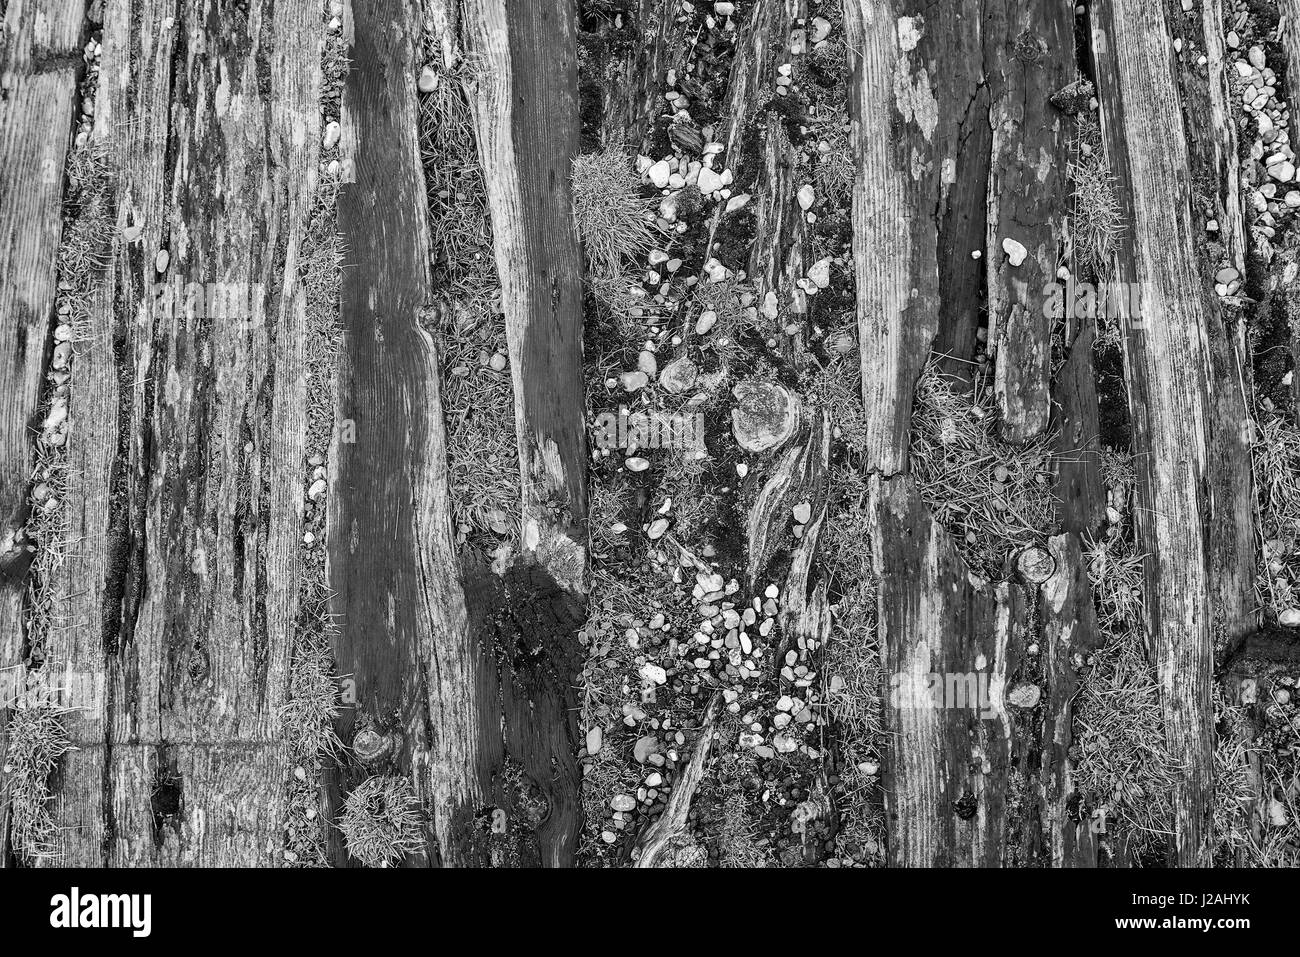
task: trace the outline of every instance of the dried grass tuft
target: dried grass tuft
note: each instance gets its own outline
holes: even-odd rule
[[[572,165],[573,207],[574,218],[590,270],[594,274],[609,277],[621,275],[627,266],[649,253],[654,243],[652,220],[653,203],[641,196],[641,185],[629,158],[620,144],[613,144],[598,151],[575,157]]]
[[[1262,562],[1258,582],[1258,589],[1263,606],[1275,618],[1287,610],[1300,607],[1300,598],[1296,584],[1300,579],[1300,429],[1281,416],[1273,415],[1259,423],[1252,446],[1252,467],[1258,496]]]
[[[989,580],[1004,580],[1010,556],[1027,545],[1040,544],[1050,534],[1056,522],[1052,464],[1053,436],[1043,435],[1020,447],[1004,442],[997,436],[997,407],[988,391],[984,376],[975,373],[972,386],[940,370],[937,357],[929,363],[918,381],[912,420],[911,467],[921,495],[937,521],[947,528],[973,571]]]
[[[342,816],[338,825],[346,840],[349,853],[367,867],[387,867],[399,862],[407,855],[422,850],[425,845],[424,829],[425,819],[419,800],[407,778],[389,775],[370,777],[352,790],[346,799]]]
[[[443,409],[447,432],[448,481],[453,493],[453,517],[460,535],[486,532],[512,540],[517,534],[519,482],[511,372],[491,368],[492,357],[509,355],[484,179],[478,158],[471,113],[454,77],[443,75],[433,92],[422,97],[420,106],[421,146],[432,239],[432,263],[441,301],[425,320],[434,332],[440,359]]]
[[[69,711],[46,702],[33,707],[19,707],[14,709],[6,729],[7,749],[5,756],[6,798],[10,805],[10,843],[15,853],[29,863],[47,862],[57,854],[58,826],[50,811],[51,798],[50,779],[61,757],[73,749],[62,718]]]
[[[1073,186],[1072,233],[1076,255],[1100,277],[1108,274],[1111,261],[1127,228],[1115,178],[1106,156],[1100,130],[1095,120],[1086,114],[1079,114],[1067,172]]]
[[[1166,746],[1159,689],[1154,670],[1145,655],[1142,557],[1134,548],[1129,529],[1113,525],[1106,540],[1087,544],[1088,571],[1103,644],[1091,657],[1091,668],[1083,679],[1074,706],[1074,784],[1093,808],[1101,810],[1107,822],[1127,832],[1138,859],[1147,848],[1158,850],[1167,845],[1173,833],[1174,810],[1172,796],[1180,770]],[[1122,455],[1108,460],[1115,479],[1131,478],[1131,462]],[[1114,487],[1124,497],[1132,494],[1132,482]]]

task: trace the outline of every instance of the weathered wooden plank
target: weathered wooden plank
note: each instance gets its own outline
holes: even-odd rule
[[[1207,531],[1209,572],[1213,600],[1215,655],[1257,627],[1255,499],[1257,494],[1251,468],[1248,388],[1250,374],[1245,313],[1232,297],[1214,298],[1202,292],[1209,283],[1195,290],[1208,300],[1206,333],[1212,385],[1209,391],[1211,436],[1208,462],[1213,506]],[[1209,197],[1197,196],[1191,211],[1193,227],[1203,228],[1208,219],[1215,219],[1220,244],[1197,247],[1200,275],[1208,279],[1229,265],[1245,276],[1247,250],[1237,133],[1228,70],[1236,70],[1226,61],[1222,4],[1217,0],[1203,3],[1200,22],[1175,19],[1171,26],[1176,37],[1186,34],[1177,64],[1177,79],[1183,100],[1190,175],[1194,183],[1213,183]],[[1204,45],[1207,60],[1204,75],[1192,51]]]
[[[915,211],[933,208],[945,157],[933,155],[936,130],[944,116],[937,101],[927,58],[943,46],[931,36],[918,53],[923,26],[908,18],[906,37],[899,37],[901,6],[888,0],[861,0],[845,4],[845,27],[854,68],[850,86],[851,141],[859,168],[853,192],[854,252],[864,408],[868,409],[865,466],[889,476],[906,470],[913,387],[926,360],[939,327],[936,223]]]
[[[585,439],[581,377],[582,292],[578,240],[571,213],[570,165],[578,146],[577,59],[574,0],[528,0],[507,6],[503,0],[471,0],[464,4],[465,46],[475,68],[469,91],[492,218],[495,253],[502,286],[513,382],[523,498],[522,550],[540,561],[566,589],[581,593],[586,559]]]
[[[24,598],[32,557],[24,530],[28,522],[33,450],[31,431],[37,421],[54,308],[56,253],[60,235],[65,156],[71,141],[84,20],[83,0],[45,0],[6,6],[0,44],[0,153],[7,158],[0,172],[0,337],[7,345],[0,360],[0,380],[6,384],[0,399],[0,670],[11,683],[24,668]],[[0,868],[8,861],[7,803],[0,811]],[[8,696],[0,693],[0,764],[5,751]]]
[[[1175,796],[1177,860],[1186,865],[1209,864],[1208,822],[1213,734],[1210,687],[1213,664],[1213,585],[1206,563],[1210,548],[1203,516],[1221,510],[1211,470],[1212,409],[1221,390],[1214,381],[1209,343],[1210,322],[1217,322],[1217,307],[1201,292],[1205,287],[1192,251],[1196,248],[1189,207],[1188,158],[1181,103],[1173,77],[1169,31],[1162,7],[1125,0],[1102,0],[1093,6],[1092,47],[1107,150],[1131,202],[1132,246],[1117,258],[1116,280],[1141,284],[1141,313],[1125,316],[1125,361],[1139,470],[1139,534],[1145,545],[1151,640],[1161,688],[1166,737],[1172,756],[1181,769]]]
[[[1039,650],[1046,687],[1038,751],[1040,765],[1036,771],[1042,819],[1043,852],[1054,867],[1092,867],[1097,863],[1089,819],[1079,820],[1073,809],[1069,751],[1072,739],[1072,702],[1078,687],[1077,666],[1100,641],[1087,565],[1077,532],[1067,531],[1051,538],[1048,549],[1054,563],[1053,575],[1039,588],[1037,602],[1044,623]]]
[[[1053,0],[1039,4],[993,3],[983,9],[984,70],[990,87],[989,121],[993,131],[992,160],[987,191],[989,207],[987,253],[988,339],[996,364],[995,388],[1002,411],[1000,426],[1004,439],[1019,444],[1046,431],[1051,413],[1049,394],[1051,373],[1053,320],[1043,307],[1045,283],[1056,282],[1065,240],[1067,118],[1051,104],[1050,97],[1074,78],[1073,0]],[[1028,251],[1022,263],[1015,265],[1003,245],[1008,240]]]
[[[462,37],[469,67],[463,83],[472,110],[492,223],[493,242],[505,313],[521,480],[521,548],[500,582],[484,581],[470,602],[485,623],[484,640],[495,648],[502,664],[501,703],[505,749],[532,787],[541,790],[550,813],[535,825],[535,839],[528,839],[529,826],[518,832],[537,846],[519,852],[549,867],[572,863],[580,826],[573,671],[587,563],[584,400],[581,379],[582,289],[578,242],[571,212],[570,164],[577,152],[579,131],[575,7],[572,0],[532,0],[507,6],[502,0],[468,0],[461,5]]]
[[[907,5],[866,2],[846,5],[846,24],[855,65],[850,91],[859,176],[854,188],[854,244],[863,396],[868,436],[864,466],[874,472],[872,541],[879,580],[879,628],[888,677],[905,691],[886,705],[892,741],[885,782],[891,860],[902,866],[993,865],[1018,854],[1036,830],[1009,809],[1013,719],[1002,702],[1002,692],[1021,666],[1027,606],[1018,584],[993,584],[974,578],[947,530],[935,523],[908,474],[913,388],[933,348],[946,348],[960,361],[975,358],[979,279],[971,249],[989,257],[989,280],[1015,290],[1017,302],[1032,303],[1008,276],[1000,280],[992,258],[1002,259],[1000,228],[984,225],[982,213],[968,206],[971,194],[989,196],[992,160],[1000,155],[1000,179],[1022,161],[1031,180],[1037,160],[1017,155],[1009,142],[994,155],[998,133],[985,143],[964,144],[984,122],[979,110],[989,104],[981,77],[986,57],[979,10],[933,18]],[[945,684],[987,681],[987,700],[952,702]],[[1023,352],[1044,349],[1036,319],[1017,334]],[[937,698],[916,701],[907,690],[925,681],[938,681]],[[1056,255],[1052,229],[1042,236],[1044,260]],[[1006,291],[990,300],[1010,305]],[[967,67],[949,72],[950,58]]]
[[[167,4],[108,3],[93,142],[102,144],[114,174],[115,240],[105,285],[92,291],[88,327],[72,363],[70,468],[78,478],[68,497],[72,551],[56,583],[60,612],[49,640],[51,656],[85,673],[106,676],[107,694],[70,721],[79,750],[68,756],[59,804],[63,860],[70,863],[267,864],[280,858],[285,756],[278,740],[277,714],[286,686],[301,508],[302,379],[292,366],[294,317],[287,247],[298,240],[306,197],[306,118],[315,114],[313,76],[295,77],[270,65],[314,48],[320,31],[316,4],[257,5],[217,26],[202,8],[179,17]]]
[[[330,455],[329,556],[331,607],[339,628],[334,643],[338,669],[355,680],[355,707],[344,711],[340,735],[346,744],[361,726],[402,736],[393,764],[405,774],[429,745],[426,650],[433,644],[437,618],[457,607],[454,551],[448,550],[449,509],[438,497],[438,479],[445,481],[445,456],[430,461],[425,455],[440,452],[438,434],[442,428],[436,357],[430,335],[418,325],[419,312],[429,297],[425,196],[417,143],[415,83],[419,35],[414,4],[394,2],[350,7],[345,25],[352,47],[339,120],[350,153],[351,177],[339,190],[338,229],[350,254],[340,287],[343,361],[339,376],[339,417],[355,422],[355,443],[334,442]],[[330,856],[339,865],[349,861],[341,835],[333,835]],[[360,784],[366,769],[347,765],[343,770],[344,787]],[[427,543],[419,537],[421,523],[427,524]],[[435,566],[425,565],[425,555],[437,556]]]
[[[1015,642],[1023,611],[1016,607],[1018,589],[1003,585],[991,591],[971,583],[964,561],[955,554],[946,532],[933,522],[913,487],[904,481],[873,480],[877,526],[873,531],[876,569],[881,581],[879,632],[893,686],[890,729],[897,735],[887,772],[885,791],[891,826],[889,855],[897,866],[996,866],[1002,862],[1007,810],[1005,784],[1008,767],[1011,729],[1001,696],[1013,667],[1007,648]],[[983,701],[971,679],[986,682],[987,699]],[[935,675],[939,683],[935,698],[924,694]],[[959,684],[963,697],[960,704],[952,690]]]

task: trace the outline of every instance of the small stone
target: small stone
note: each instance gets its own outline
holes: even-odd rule
[[[652,663],[646,663],[640,667],[639,673],[642,678],[657,685],[661,685],[667,682],[667,674],[665,669]]]
[[[815,201],[815,192],[814,187],[810,184],[804,184],[798,189],[797,198],[800,208],[806,212],[812,207]]]
[[[646,763],[654,755],[658,753],[660,747],[658,739],[652,735],[648,735],[640,738],[634,743],[634,758],[639,763]]]
[[[701,193],[707,195],[723,188],[724,184],[720,175],[711,169],[705,167],[700,169],[697,181],[697,187]]]
[[[818,261],[808,270],[807,277],[820,289],[826,288],[829,284],[830,276],[830,258],[825,258]]]
[[[619,377],[619,383],[624,390],[630,392],[635,392],[646,386],[649,382],[649,378],[646,373],[640,370],[621,373]]]
[[[1002,248],[1007,255],[1009,263],[1013,267],[1019,267],[1024,261],[1028,252],[1025,246],[1016,240],[1009,238],[1004,238],[1002,242]]]
[[[1285,804],[1280,800],[1276,798],[1271,798],[1268,805],[1268,813],[1270,825],[1281,828],[1286,827],[1289,821],[1289,813]]]
[[[160,249],[156,255],[155,260],[155,268],[158,273],[164,273],[168,267],[170,259],[169,252],[165,249]]]
[[[652,522],[647,531],[647,537],[652,540],[656,540],[662,537],[667,530],[669,525],[668,519],[663,518],[659,518]]]
[[[586,737],[586,748],[588,755],[596,755],[601,749],[603,741],[603,733],[601,727],[594,726],[588,730]]]
[[[649,377],[653,377],[657,371],[657,360],[654,354],[647,350],[642,350],[638,356],[638,369]]]
[[[616,795],[611,799],[610,806],[614,811],[629,812],[635,810],[637,803],[634,797],[630,795],[621,793]]]
[[[636,472],[642,472],[649,468],[650,463],[647,459],[637,456],[633,456],[625,460],[625,466],[629,471]]]
[[[735,211],[743,207],[750,201],[751,197],[749,193],[742,193],[733,196],[728,199],[725,211],[728,213]]]
[[[340,124],[336,121],[331,121],[326,125],[322,141],[323,148],[327,150],[335,148],[338,144],[341,138],[341,129]]]
[[[807,524],[811,516],[811,506],[809,502],[803,502],[793,507],[793,515],[795,522],[801,525]]]
[[[811,39],[814,44],[821,42],[829,36],[832,28],[829,21],[819,16],[814,18],[812,22],[812,30]]]
[[[659,378],[660,385],[670,393],[681,393],[691,388],[694,384],[698,375],[698,369],[694,362],[683,356],[669,363],[663,370]]]
[[[1284,627],[1300,628],[1300,608],[1292,608],[1283,609],[1278,618],[1278,624]]]
[[[431,93],[437,88],[438,80],[438,76],[433,67],[425,65],[418,79],[417,84],[419,91],[423,93]]]
[[[735,4],[732,2],[726,2],[726,0],[720,0],[713,4],[714,13],[719,16],[728,17],[733,16],[735,12]]]
[[[666,161],[660,160],[652,165],[647,172],[650,179],[654,186],[661,189],[667,186],[671,173],[671,169]]]
[[[1039,702],[1041,695],[1041,689],[1036,685],[1028,682],[1024,682],[1014,686],[1008,694],[1007,699],[1010,704],[1016,707],[1026,709],[1035,707]]]
[[[717,313],[711,310],[703,312],[698,317],[695,330],[697,334],[707,334],[717,322]]]
[[[1290,161],[1284,160],[1268,167],[1268,172],[1271,177],[1276,180],[1284,183],[1293,181],[1295,176],[1296,168]]]
[[[499,352],[492,355],[488,362],[489,366],[492,370],[500,372],[506,369],[508,362],[507,356]]]

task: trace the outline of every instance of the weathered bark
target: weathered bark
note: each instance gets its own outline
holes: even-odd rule
[[[507,5],[503,0],[468,0],[463,6],[467,53],[473,64],[469,93],[475,116],[479,149],[492,215],[495,252],[502,285],[513,382],[523,498],[522,550],[543,565],[555,580],[571,592],[582,592],[586,557],[585,438],[581,381],[582,294],[579,249],[571,212],[570,166],[578,146],[577,56],[574,0],[532,0]]]
[[[269,87],[259,81],[270,68],[266,37],[277,37],[277,56],[307,55],[318,32],[314,3],[261,8],[219,26],[197,7],[178,18],[170,5],[118,2],[105,5],[103,56],[94,138],[108,150],[115,176],[118,238],[87,336],[72,365],[69,461],[77,481],[67,499],[73,545],[54,590],[61,607],[49,637],[49,657],[88,674],[107,675],[107,696],[67,719],[78,750],[66,758],[57,809],[63,862],[81,864],[264,864],[278,858],[285,767],[276,711],[284,696],[299,522],[301,417],[300,381],[292,371],[294,309],[283,280],[305,207],[305,152],[289,144],[309,142],[305,117],[314,115],[314,90],[288,70],[272,70]],[[168,299],[154,283],[226,283],[242,293],[248,314],[214,316],[180,296]]]
[[[1009,442],[1020,443],[1046,431],[1052,415],[1051,392],[1053,320],[1040,305],[1045,283],[1055,282],[1064,245],[1068,118],[1050,102],[1053,95],[1074,79],[1073,4],[1064,0],[1027,5],[997,3],[984,8],[982,31],[989,91],[988,121],[994,135],[988,184],[987,283],[990,351],[996,350],[996,391],[1001,405],[1001,432]],[[1018,267],[1002,252],[1005,239],[1021,244],[1029,253]]]
[[[0,340],[11,344],[0,361],[0,380],[6,384],[0,399],[0,676],[10,688],[24,669],[24,593],[32,556],[23,532],[29,516],[28,498],[33,450],[31,434],[38,412],[53,315],[65,156],[70,143],[80,63],[84,4],[81,0],[50,0],[46,2],[11,5],[5,10],[0,64],[0,151],[7,159],[0,171],[0,222],[7,224],[0,248]],[[8,862],[6,844],[8,806],[0,805],[0,868]],[[5,750],[4,721],[0,721],[0,764]],[[0,693],[0,719],[11,703]]]
[[[578,105],[575,9],[571,0],[535,0],[507,5],[499,0],[466,0],[459,9],[466,62],[465,93],[472,109],[490,211],[512,377],[521,481],[521,552],[500,583],[480,590],[477,600],[502,663],[501,700],[506,750],[545,795],[549,813],[537,826],[537,852],[546,867],[572,864],[580,823],[572,678],[586,577],[586,457],[581,365],[582,298],[579,250],[571,212],[570,167],[578,146]]]
[[[1222,336],[1217,302],[1210,299],[1196,259],[1187,178],[1189,160],[1179,92],[1173,81],[1169,32],[1162,7],[1125,0],[1108,0],[1095,5],[1092,37],[1105,140],[1131,204],[1132,245],[1118,256],[1116,278],[1141,284],[1141,314],[1125,317],[1125,360],[1136,447],[1147,454],[1139,458],[1140,534],[1146,546],[1151,641],[1160,682],[1167,744],[1181,771],[1175,796],[1177,856],[1184,865],[1208,865],[1213,736],[1211,690],[1214,653],[1213,597],[1218,592],[1207,560],[1217,548],[1203,519],[1229,511],[1236,490],[1222,486],[1241,473],[1212,467],[1212,443],[1229,441],[1231,428],[1239,429],[1246,412],[1222,379],[1216,380],[1210,342]],[[1217,408],[1232,408],[1236,415],[1225,422]]]
[[[876,569],[881,578],[880,629],[890,676],[986,674],[1002,690],[1014,679],[1047,686],[1041,712],[1021,713],[994,696],[989,714],[969,723],[962,711],[893,706],[889,711],[896,738],[886,791],[890,796],[891,857],[900,865],[1063,862],[1074,824],[1064,821],[1065,761],[1074,673],[1069,653],[1036,658],[1026,655],[1031,598],[1015,579],[996,585],[974,581],[949,532],[935,524],[907,472],[913,388],[932,350],[949,356],[951,370],[962,375],[975,350],[981,271],[988,295],[989,335],[1004,438],[1017,444],[1041,434],[1058,421],[1052,409],[1053,324],[1041,301],[1063,255],[1066,120],[1048,101],[1073,75],[1072,4],[1000,5],[930,17],[901,3],[847,3],[850,46],[856,58],[852,97],[860,172],[854,196],[855,248],[863,391],[870,437],[864,465],[876,474]],[[1091,602],[1085,577],[1074,568],[1065,574],[1078,594],[1039,603],[1043,627],[1089,646],[1089,627],[1074,628],[1074,615]],[[1075,377],[1062,391],[1062,416],[1083,445],[1097,413],[1090,389]],[[1076,514],[1098,514],[1096,483],[1083,465],[1061,467]],[[1026,247],[1025,261],[1014,265],[1004,239]],[[1068,523],[1074,555],[1087,520]],[[1012,787],[1035,798],[1008,806]],[[1065,348],[1081,348],[1068,329]]]

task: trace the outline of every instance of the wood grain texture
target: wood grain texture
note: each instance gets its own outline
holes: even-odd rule
[[[1017,587],[977,588],[944,531],[934,523],[909,480],[873,479],[874,561],[881,582],[879,632],[892,689],[887,711],[889,729],[896,737],[886,770],[885,794],[890,826],[890,857],[896,866],[997,866],[1003,861],[1011,726],[1002,695],[1010,669],[1009,646],[1015,643],[1023,612]],[[986,682],[988,701],[982,705],[973,693],[959,701],[946,685],[953,680],[967,690],[966,675]],[[941,682],[939,699],[909,697],[910,683],[933,675]]]
[[[863,398],[868,414],[865,466],[889,476],[906,470],[913,388],[939,327],[936,289],[938,278],[933,222],[914,211],[933,207],[932,189],[937,175],[932,146],[940,115],[927,64],[911,62],[924,54],[899,49],[895,4],[887,0],[859,0],[845,3],[845,27],[853,65],[850,92],[851,141],[859,169],[853,192],[853,243]],[[923,298],[921,283],[930,294]]]
[[[288,278],[307,198],[309,126],[317,98],[311,76],[295,77],[270,65],[319,49],[319,12],[314,4],[251,5],[246,15],[215,20],[204,5],[178,11],[169,4],[121,1],[107,4],[95,136],[113,159],[118,232],[138,226],[139,239],[118,238],[88,334],[73,364],[70,462],[79,479],[68,499],[76,546],[56,587],[65,611],[51,637],[52,657],[106,677],[106,695],[70,721],[78,751],[68,757],[58,804],[65,864],[265,865],[280,859],[283,789],[288,773],[276,714],[285,694],[300,531],[303,386],[293,354],[303,321]],[[227,284],[243,307],[232,314],[158,298],[155,282]],[[165,248],[169,262],[160,273],[156,254]]]
[[[85,7],[81,0],[30,0],[5,6],[0,33],[0,153],[6,160],[0,167],[0,341],[6,344],[0,352],[0,523],[0,670],[10,680],[24,668],[23,599],[31,557],[22,533],[29,516],[28,496],[34,453],[32,432],[38,413],[54,309],[56,253],[60,237],[65,158],[71,141]],[[7,804],[0,806],[0,868],[7,862]],[[8,702],[0,694],[0,764],[4,757]]]
[[[993,132],[992,157],[988,190],[987,291],[990,352],[995,354],[995,388],[1002,414],[1000,429],[1007,442],[1022,443],[1046,431],[1051,416],[1050,391],[1053,321],[1044,308],[1044,285],[1054,281],[1064,252],[1068,189],[1066,179],[1068,133],[1066,117],[1051,104],[1050,97],[1074,78],[1074,4],[1069,0],[1051,0],[1037,4],[993,3],[985,7],[983,24],[986,76],[990,87],[989,122]],[[1005,238],[1022,244],[1029,252],[1024,262],[1014,267],[1001,246]]]
[[[1146,572],[1151,641],[1161,689],[1166,739],[1173,759],[1182,768],[1175,795],[1177,858],[1184,865],[1209,864],[1209,804],[1213,734],[1210,694],[1214,652],[1212,595],[1216,593],[1207,562],[1211,547],[1206,519],[1226,507],[1217,497],[1211,468],[1214,408],[1222,388],[1213,377],[1210,323],[1218,323],[1217,304],[1207,302],[1205,281],[1193,254],[1196,245],[1190,218],[1189,163],[1180,96],[1173,77],[1168,27],[1162,7],[1128,0],[1103,0],[1094,6],[1092,46],[1102,108],[1103,133],[1121,184],[1131,200],[1131,243],[1118,257],[1116,279],[1141,283],[1141,313],[1125,319],[1125,364],[1139,468],[1139,534],[1148,558]]]
[[[466,51],[475,65],[470,94],[491,215],[497,267],[502,284],[515,408],[523,497],[523,551],[539,560],[565,588],[581,594],[586,564],[585,436],[581,382],[582,291],[579,247],[571,210],[570,167],[578,147],[577,52],[574,0],[467,0],[463,6]]]
[[[1256,489],[1252,473],[1249,389],[1250,366],[1246,311],[1232,302],[1207,293],[1208,282],[1198,291],[1206,302],[1206,333],[1210,366],[1208,464],[1212,509],[1207,519],[1208,564],[1214,613],[1214,636],[1216,656],[1259,625],[1256,573],[1258,567],[1255,541]],[[1176,78],[1183,102],[1190,174],[1195,182],[1215,185],[1204,200],[1197,194],[1198,205],[1208,200],[1209,209],[1192,207],[1194,225],[1209,215],[1217,220],[1224,253],[1217,261],[1198,249],[1197,262],[1202,277],[1211,277],[1222,265],[1231,264],[1245,276],[1247,250],[1236,122],[1233,113],[1224,38],[1222,4],[1217,0],[1203,3],[1201,20],[1174,20],[1171,26],[1176,36],[1186,30],[1185,47],[1205,45],[1207,61],[1204,71],[1189,57],[1179,58]]]

